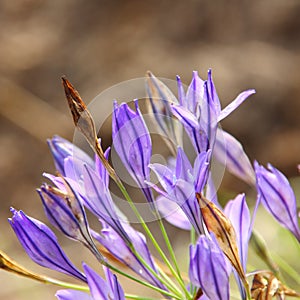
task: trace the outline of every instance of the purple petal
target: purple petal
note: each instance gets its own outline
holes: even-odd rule
[[[269,171],[262,166],[255,162],[255,169],[257,180],[257,187],[258,195],[259,199],[267,210],[268,210],[280,224],[290,230],[294,234],[296,238],[300,241],[300,231],[298,223],[297,208],[296,200],[295,195],[289,183],[287,178],[279,171],[270,164],[268,166]]]
[[[48,173],[43,173],[43,176],[48,179],[54,184],[55,184],[56,187],[62,191],[66,192],[66,188],[64,179],[63,178],[63,177],[56,176]]]
[[[112,126],[113,124],[113,145],[115,150],[129,173],[141,188],[149,202],[153,202],[153,197],[152,193],[145,184],[145,181],[149,181],[150,177],[150,171],[149,167],[152,151],[152,146],[149,132],[138,106],[138,102],[135,101],[136,112],[130,109],[128,105],[124,103],[119,106],[115,102],[114,106]]]
[[[96,272],[87,265],[83,263],[83,267],[87,278],[87,280],[92,298],[97,300],[101,300],[116,299],[114,298],[113,297],[113,287],[109,286],[106,281],[99,276]]]
[[[154,171],[158,179],[158,181],[161,185],[167,192],[171,192],[173,189],[175,182],[176,178],[173,172],[167,167],[161,164],[155,163],[149,165],[150,169]]]
[[[66,235],[71,238],[81,242],[86,245],[90,245],[93,243],[90,236],[89,232],[87,219],[82,205],[77,196],[71,189],[67,195],[59,190],[45,184],[43,184],[38,192],[42,201],[46,215],[51,223],[53,225]]]
[[[162,217],[166,219],[169,223],[175,226],[184,230],[191,230],[192,226],[189,220],[178,204],[177,204],[173,201],[169,200],[168,198],[161,196],[159,196],[156,200],[156,204],[159,211]]]
[[[210,300],[209,296],[208,298],[204,293],[199,299],[196,300]]]
[[[75,157],[70,157],[72,156],[68,157],[64,160],[64,164],[65,176],[70,179],[75,183],[76,183],[76,190],[81,189],[82,189],[83,185],[83,171],[85,167],[83,166],[87,165],[84,161],[80,160]]]
[[[120,216],[117,212],[115,205],[112,200],[110,192],[104,181],[100,178],[96,172],[86,165],[83,175],[84,179],[85,190],[85,194],[83,196],[83,200],[87,208],[102,220],[103,220],[118,232],[123,238],[125,240],[129,242],[129,238],[127,234],[124,230],[121,224],[120,220]]]
[[[218,201],[217,193],[213,179],[212,174],[210,171],[208,177],[206,184],[205,194],[205,198],[209,199],[211,201],[220,208],[221,207]]]
[[[75,290],[71,290],[67,289],[69,290],[58,290],[55,295],[56,296],[58,300],[95,300],[88,294],[84,292]]]
[[[226,263],[224,255],[222,251],[219,247],[217,241],[212,234],[212,240],[203,235],[201,235],[196,245],[190,245],[190,258],[189,275],[190,279],[193,284],[202,288],[203,292],[207,295],[209,299],[214,300],[229,300],[229,275],[228,271],[226,267]]]
[[[199,154],[197,156],[194,163],[193,175],[195,183],[195,188],[196,192],[201,193],[203,189],[207,182],[210,165],[211,152],[210,150],[207,152],[202,152]]]
[[[114,297],[112,298],[115,300],[125,300],[125,295],[123,290],[120,284],[117,279],[117,276],[112,273],[109,268],[105,267],[103,267],[107,282],[110,288],[113,292]]]
[[[172,112],[177,119],[181,122],[185,129],[197,153],[199,153],[207,148],[208,140],[206,133],[201,129],[200,125],[196,116],[187,109],[182,106],[178,105],[171,105]]]
[[[220,113],[221,111],[221,106],[220,102],[214,83],[212,79],[212,70],[210,69],[208,70],[208,74],[207,85],[208,93],[211,99],[211,103],[210,104],[213,108],[214,112],[215,110],[216,112],[217,117]]]
[[[250,89],[241,93],[228,105],[223,109],[219,115],[218,120],[219,122],[225,118],[240,105],[250,96],[253,94],[257,93],[256,92],[254,89]]]
[[[85,162],[86,164],[93,165],[93,161],[92,160],[86,153],[76,146],[75,145],[59,136],[54,136],[53,138],[48,140],[48,145],[53,156],[56,168],[62,175],[65,175],[64,170],[64,159],[70,156],[75,157],[80,160]]]
[[[186,107],[185,105],[186,103],[186,97],[185,92],[180,78],[177,74],[176,79],[177,79],[178,95],[179,104]]]
[[[193,168],[192,167],[186,155],[181,147],[178,147],[177,152],[176,167],[175,171],[175,175],[177,179],[181,179],[189,182],[193,182],[194,181],[192,175]]]
[[[71,263],[59,245],[53,232],[44,224],[34,219],[29,217],[22,212],[11,209],[13,215],[9,222],[13,229],[21,244],[31,259],[38,264],[45,267],[70,275],[75,277],[86,282],[85,276]]]
[[[194,185],[190,183],[183,180],[179,179],[176,183],[173,193],[168,195],[169,199],[176,202],[181,208],[195,229],[198,234],[204,233],[203,223],[202,221],[200,209],[199,205],[196,199],[196,193],[194,187]]]
[[[218,129],[217,134],[215,146],[212,154],[216,157],[219,162],[226,166],[229,172],[233,174],[246,182],[251,185],[255,185],[255,174],[252,166],[247,155],[246,155],[242,146],[240,142],[227,132],[220,129]]]
[[[130,109],[126,103],[121,104],[118,108],[116,102],[113,114],[113,144],[122,161],[130,173],[132,174],[133,178],[138,177],[144,179],[142,180],[148,179],[149,173],[148,166],[150,162],[152,147],[149,133],[138,106],[137,101],[135,102],[136,108],[136,112]],[[126,146],[124,143],[126,140]]]
[[[178,105],[173,105],[171,106],[173,114],[185,125],[191,128],[199,128],[198,120],[195,115],[186,108],[184,106]]]
[[[251,221],[249,209],[247,205],[245,195],[240,193],[235,199],[228,202],[224,210],[225,213],[230,220],[234,228],[236,233],[237,243],[239,251],[240,258],[244,271],[246,272],[247,257],[248,251],[248,245],[251,234]]]
[[[207,137],[207,142],[201,148],[206,151],[213,148],[215,142],[217,126],[217,119],[220,112],[220,102],[215,89],[211,76],[211,72],[209,70],[208,76],[208,80],[204,84],[204,97],[201,103],[200,110],[199,125],[200,127]]]
[[[187,108],[189,111],[195,115],[198,115],[196,114],[197,106],[203,101],[204,89],[204,81],[198,76],[198,72],[194,70],[193,74],[193,78],[188,88],[186,96],[186,102],[183,106]]]

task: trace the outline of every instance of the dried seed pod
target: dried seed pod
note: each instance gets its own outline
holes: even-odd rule
[[[270,271],[261,271],[263,272],[256,273],[253,278],[251,290],[251,297],[255,300],[270,300],[275,297],[279,300],[285,300],[287,295],[288,296],[300,298],[300,294],[282,284],[278,278],[276,278],[274,274]]]

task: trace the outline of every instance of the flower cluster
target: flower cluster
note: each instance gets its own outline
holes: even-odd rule
[[[235,278],[240,294],[239,299],[283,299],[287,296],[300,297],[298,293],[283,284],[276,268],[268,255],[267,248],[253,228],[255,216],[259,205],[263,205],[268,212],[300,242],[300,232],[295,195],[286,177],[271,164],[266,168],[257,162],[251,163],[238,140],[221,128],[219,123],[256,91],[250,90],[240,93],[229,105],[222,109],[210,71],[206,80],[202,80],[195,71],[188,89],[184,89],[181,79],[177,76],[178,97],[174,96],[167,86],[148,71],[146,81],[148,113],[158,132],[167,137],[164,141],[172,156],[166,164],[152,163],[152,138],[137,99],[133,108],[127,104],[114,102],[112,117],[112,147],[150,208],[149,212],[156,218],[168,251],[164,251],[144,219],[110,159],[110,148],[104,150],[97,136],[94,121],[78,93],[67,79],[63,78],[63,84],[75,125],[82,133],[95,153],[94,159],[70,142],[56,135],[48,141],[57,171],[55,175],[43,174],[51,183],[44,183],[38,190],[46,215],[51,225],[64,234],[89,249],[103,267],[105,279],[96,273],[97,269],[83,262],[82,270],[71,262],[59,244],[54,233],[48,226],[18,210],[11,208],[12,216],[9,222],[24,249],[33,261],[40,265],[76,278],[81,284],[63,282],[30,272],[8,258],[5,254],[1,254],[2,268],[45,282],[50,282],[66,288],[55,293],[58,300],[147,299],[142,295],[132,295],[125,292],[119,282],[120,276],[124,276],[159,293],[159,298],[174,299],[226,300],[234,298],[232,286],[231,273]],[[244,194],[240,194],[228,200],[224,208],[220,205],[213,177],[212,164],[214,160],[240,179],[257,190],[257,198],[251,214]],[[174,251],[162,218],[176,227],[191,232],[187,275],[179,269]],[[143,233],[135,229],[114,201],[111,189],[112,181],[117,186],[141,225]],[[269,270],[249,270],[247,263],[250,238],[261,256],[265,257]],[[93,231],[87,219],[86,209],[96,216],[102,227],[100,232]],[[188,158],[183,140],[184,131],[190,141],[195,154],[194,158]],[[156,250],[158,258],[149,251],[149,242]],[[153,181],[151,174],[156,176],[157,182]]]

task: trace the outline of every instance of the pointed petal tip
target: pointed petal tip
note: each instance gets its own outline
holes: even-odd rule
[[[14,207],[10,207],[10,211],[14,214],[18,212],[17,211]]]
[[[149,70],[146,71],[146,76],[150,78],[155,76],[154,75],[150,70]]]

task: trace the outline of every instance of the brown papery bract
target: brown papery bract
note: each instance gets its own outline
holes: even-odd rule
[[[242,280],[246,288],[248,288],[248,283],[247,283],[245,274],[240,261],[238,249],[236,239],[236,234],[234,229],[230,221],[218,207],[199,193],[196,193],[196,197],[200,206],[201,211],[204,222],[209,232],[213,232],[217,240],[221,249],[226,256],[229,260],[234,268],[237,272]]]
[[[64,77],[62,77],[62,81],[69,107],[73,117],[74,124],[81,132],[83,134],[87,141],[98,156],[110,175],[112,179],[118,182],[120,181],[115,172],[115,171],[109,163],[107,159],[105,158],[103,150],[99,142],[96,132],[95,124],[93,119],[87,107],[78,92],[68,80]]]

